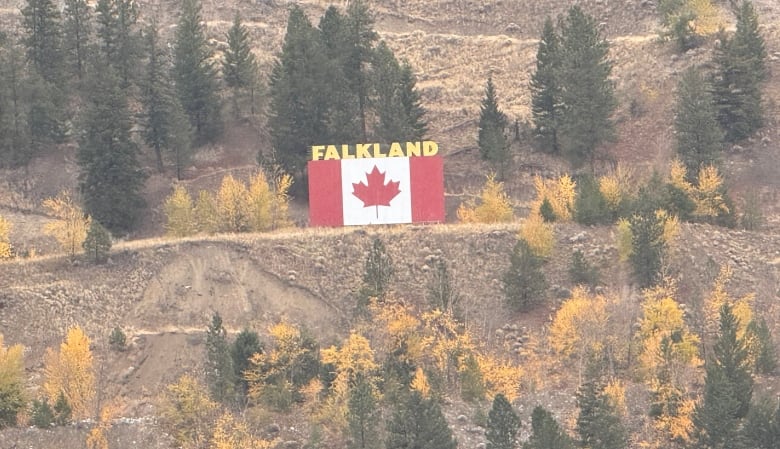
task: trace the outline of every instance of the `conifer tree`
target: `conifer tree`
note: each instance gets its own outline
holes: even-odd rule
[[[62,68],[62,44],[61,15],[57,4],[52,0],[28,0],[21,12],[23,17],[22,24],[26,34],[23,40],[27,50],[27,59],[44,80],[51,83],[61,82]]]
[[[128,108],[126,94],[120,87],[120,81],[112,68],[97,63],[92,71],[90,82],[91,87],[82,119],[82,132],[77,155],[80,168],[80,188],[86,212],[113,233],[124,234],[133,228],[145,203],[141,193],[146,176],[137,160],[138,148],[131,138],[130,131],[132,124]]]
[[[731,305],[725,302],[720,309],[719,333],[713,348],[713,355],[707,362],[705,367],[706,373],[703,397],[694,412],[694,423],[698,442],[702,447],[715,448],[729,448],[738,440],[740,428],[749,411],[753,390],[753,380],[749,368],[748,352],[743,338],[738,338],[739,321],[735,316]]]
[[[517,446],[515,439],[520,426],[520,420],[509,402],[503,394],[499,394],[494,397],[491,410],[489,412],[485,434],[487,441],[487,449],[513,449]]]
[[[17,424],[17,415],[26,406],[26,400],[24,380],[24,365],[23,354],[24,350],[23,346],[17,344],[9,347],[4,346],[4,337],[0,333],[0,429]]]
[[[137,3],[133,0],[98,0],[96,8],[98,28],[97,33],[100,40],[100,47],[104,60],[115,69],[121,80],[123,89],[129,86],[135,76],[135,70],[138,63],[140,52],[140,38],[137,28],[139,13]]]
[[[164,172],[164,160],[166,155],[172,160],[175,166],[178,180],[182,180],[182,171],[188,162],[191,150],[191,129],[180,102],[176,95],[170,75],[170,67],[168,63],[167,53],[160,41],[159,30],[156,22],[152,21],[145,33],[146,72],[141,81],[141,99],[143,106],[142,121],[144,125],[144,131],[143,136],[146,144],[153,149],[156,157],[158,171]]]
[[[297,185],[307,185],[302,180],[311,145],[315,144],[328,135],[328,129],[326,119],[328,111],[327,84],[321,76],[321,68],[328,66],[327,57],[319,40],[319,34],[300,7],[294,5],[290,10],[282,51],[274,65],[269,80],[270,108],[268,121],[275,157],[284,170],[295,178]]]
[[[350,442],[349,447],[352,449],[369,449],[378,447],[378,441],[376,434],[379,422],[379,417],[373,385],[365,376],[359,376],[354,385],[349,392],[347,417],[350,437]]]
[[[737,27],[734,36],[728,37],[723,30],[719,36],[719,45],[716,49],[714,59],[717,68],[713,79],[713,92],[718,111],[718,120],[725,133],[726,140],[732,142],[746,138],[763,125],[764,115],[762,100],[762,84],[768,75],[765,63],[767,55],[763,38],[759,32],[758,18],[750,0],[744,0],[737,11]]]
[[[655,210],[648,207],[643,207],[629,218],[631,234],[631,252],[629,257],[633,270],[634,276],[640,287],[646,288],[655,285],[660,277],[663,258],[665,254],[665,243],[663,239],[663,225],[656,216]]]
[[[593,163],[597,156],[597,147],[613,136],[614,126],[611,117],[616,106],[613,83],[609,79],[612,69],[612,63],[608,58],[609,44],[599,33],[596,22],[591,16],[586,15],[580,7],[575,5],[570,8],[567,16],[561,25],[560,60],[557,79],[561,92],[560,100],[561,112],[557,136],[562,154],[576,167],[588,162]]]
[[[497,95],[494,84],[490,76],[486,83],[484,96],[481,104],[478,137],[478,144],[482,159],[489,161],[499,169],[499,178],[503,178],[504,170],[506,164],[509,160],[509,145],[505,133],[507,122],[506,116],[499,108]]]
[[[510,266],[502,278],[503,290],[507,304],[515,310],[524,312],[529,310],[534,306],[544,301],[548,284],[542,270],[543,260],[535,254],[525,240],[519,239],[515,245],[510,258]]]
[[[248,383],[244,376],[244,372],[250,368],[252,355],[263,353],[263,346],[257,333],[248,329],[243,329],[236,337],[230,347],[230,354],[234,371],[234,377],[236,380],[236,389],[241,400],[245,399],[248,393]]]
[[[201,5],[199,0],[183,0],[182,8],[175,34],[174,53],[174,79],[180,102],[194,130],[196,144],[202,144],[213,140],[221,133],[222,127],[218,94],[217,72],[212,61],[212,51],[208,44],[201,16]]]
[[[108,230],[96,220],[92,220],[85,239],[83,243],[83,247],[87,256],[95,263],[102,263],[106,261],[112,245],[111,236]]]
[[[373,242],[365,261],[363,277],[363,284],[359,293],[358,307],[364,307],[372,297],[379,300],[383,300],[387,292],[394,273],[393,261],[386,248],[382,240],[376,237]]]
[[[775,400],[768,400],[764,399],[753,403],[745,420],[745,424],[742,431],[745,440],[751,449],[776,449],[780,440],[780,404]]]
[[[221,403],[229,403],[234,399],[235,375],[229,344],[227,340],[227,332],[223,325],[221,317],[218,313],[215,313],[210,324],[207,329],[206,336],[206,379],[212,399]]]
[[[248,90],[250,94],[250,103],[251,113],[255,114],[255,102],[254,98],[257,74],[258,69],[256,60],[251,50],[251,43],[248,29],[242,24],[239,12],[235,13],[233,24],[227,34],[227,43],[228,47],[224,53],[222,64],[223,79],[227,87],[232,90],[234,114],[238,117],[240,115],[239,98],[243,91]]]
[[[712,96],[709,92],[707,83],[700,73],[698,69],[692,67],[685,71],[678,85],[677,94],[677,101],[674,122],[675,126],[676,148],[678,156],[685,166],[689,182],[695,183],[702,166],[717,165],[722,149],[723,134],[718,124]]]
[[[539,44],[536,60],[536,69],[531,78],[532,104],[532,113],[535,129],[535,136],[543,150],[555,154],[559,152],[558,134],[560,107],[560,89],[558,84],[557,75],[560,64],[560,49],[559,37],[556,32],[552,19],[547,17],[544,23],[542,34]]]
[[[427,294],[428,301],[432,308],[437,309],[450,314],[454,314],[460,298],[452,271],[449,268],[447,261],[443,258],[439,258],[434,264],[428,283]]]
[[[616,411],[604,391],[604,386],[601,380],[596,378],[588,378],[577,393],[577,401],[579,409],[576,425],[576,430],[580,440],[578,446],[589,449],[623,449],[627,447],[627,432]]]
[[[374,43],[379,36],[373,29],[374,19],[365,0],[348,0],[346,23],[348,50],[345,68],[345,74],[352,91],[357,93],[359,119],[362,140],[367,141],[367,113],[369,106],[370,77],[366,70],[372,60]]]
[[[409,63],[399,64],[393,53],[382,40],[375,50],[375,89],[377,93],[376,104],[376,113],[378,117],[378,121],[375,132],[380,141],[384,142],[415,141],[422,140],[427,130],[427,125],[424,119],[425,111],[421,104],[421,98],[415,87],[416,81]]]
[[[748,325],[746,331],[746,344],[749,354],[750,361],[754,372],[760,374],[773,374],[777,367],[777,359],[776,348],[768,325],[763,317],[759,318],[754,318]]]
[[[34,149],[30,142],[29,129],[27,125],[27,117],[29,110],[29,103],[25,100],[28,98],[29,84],[25,74],[24,56],[20,48],[14,42],[6,41],[0,45],[0,167],[17,167],[27,164],[34,155]]]
[[[531,421],[532,433],[528,440],[523,447],[523,449],[574,449],[574,444],[571,439],[560,426],[551,413],[539,405],[532,410]]]
[[[455,449],[457,444],[438,404],[432,399],[426,399],[418,391],[410,391],[396,409],[387,425],[387,438],[385,442],[385,449]]]
[[[90,36],[92,29],[92,14],[91,9],[86,0],[65,0],[63,28],[63,47],[65,52],[67,65],[69,73],[81,80],[85,74],[89,51]]]

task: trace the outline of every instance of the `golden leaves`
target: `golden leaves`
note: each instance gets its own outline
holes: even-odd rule
[[[534,177],[534,185],[537,193],[537,197],[532,206],[532,215],[539,213],[542,203],[547,199],[557,220],[563,222],[567,222],[572,220],[574,208],[574,203],[576,195],[576,184],[569,175],[564,175],[556,179],[546,180],[538,176]]]
[[[533,213],[521,223],[519,231],[519,237],[525,240],[532,252],[538,257],[545,258],[551,254],[554,246],[554,231],[552,225],[544,221],[540,214]]]
[[[57,219],[44,225],[43,232],[48,235],[53,236],[60,244],[65,251],[72,257],[83,250],[82,244],[86,238],[91,221],[90,217],[86,216],[81,207],[74,203],[72,199],[67,192],[63,191],[56,198],[48,198],[43,201],[43,206],[49,214],[57,218]]]
[[[504,190],[503,183],[496,181],[494,174],[488,176],[480,196],[480,204],[476,206],[473,202],[461,204],[456,212],[459,220],[464,223],[494,223],[509,222],[513,220],[514,216],[513,210],[508,197]]]
[[[90,340],[78,325],[68,330],[65,340],[61,343],[59,352],[55,352],[50,348],[46,351],[44,366],[44,380],[43,389],[51,403],[55,403],[61,391],[70,405],[75,418],[83,418],[89,416],[90,409],[95,393],[95,375],[93,367],[93,357],[90,348]]]
[[[10,233],[12,228],[12,224],[8,220],[1,216],[0,217],[0,260],[5,259],[9,259],[13,257],[12,247],[10,243]]]
[[[193,219],[194,212],[193,205],[193,200],[185,188],[181,185],[176,185],[173,192],[165,201],[163,206],[167,220],[165,228],[168,234],[177,237],[183,237],[191,235],[196,231],[196,223]]]

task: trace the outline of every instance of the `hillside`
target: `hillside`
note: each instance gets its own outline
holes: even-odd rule
[[[55,241],[40,231],[49,220],[40,201],[77,185],[76,144],[64,143],[54,155],[38,158],[23,170],[0,170],[0,213],[14,224],[11,240],[21,252],[34,251],[39,257],[0,263],[0,331],[8,344],[24,344],[28,388],[35,393],[41,385],[44,352],[60,343],[68,326],[79,324],[90,334],[107,396],[120,398],[121,412],[109,434],[110,448],[169,447],[171,443],[155,417],[161,391],[186,371],[202,375],[206,327],[214,312],[220,313],[231,336],[248,327],[267,337],[267,327],[283,319],[305,325],[325,348],[348,336],[366,254],[375,236],[383,239],[396,266],[392,288],[398,297],[422,310],[426,305],[425,290],[434,263],[440,258],[449,262],[461,300],[463,318],[481,345],[508,354],[519,364],[527,362],[524,343],[537,342],[530,350],[549,357],[548,327],[556,310],[574,287],[567,275],[572,252],[579,250],[602,271],[600,291],[618,298],[625,309],[625,335],[632,335],[642,297],[631,279],[629,265],[618,260],[614,228],[556,224],[555,249],[544,269],[550,288],[546,303],[529,313],[511,312],[503,302],[500,282],[516,239],[518,225],[456,225],[455,209],[461,201],[475,195],[489,169],[476,152],[477,123],[485,79],[492,74],[504,112],[523,125],[530,120],[528,87],[543,18],[564,12],[571,2],[527,0],[385,0],[372,2],[378,33],[400,57],[412,62],[430,122],[430,138],[439,142],[444,154],[448,225],[308,230],[305,202],[294,202],[292,211],[299,228],[272,234],[222,235],[175,240],[163,238],[162,200],[170,193],[174,174],[151,174],[144,193],[150,205],[138,230],[114,246],[108,264],[97,266],[62,256]],[[667,264],[667,276],[676,279],[680,298],[694,314],[723,266],[734,270],[728,290],[735,297],[755,292],[754,311],[767,319],[776,341],[780,336],[780,126],[780,5],[774,0],[755,0],[769,54],[770,78],[765,89],[767,125],[754,137],[726,150],[723,172],[739,207],[747,193],[757,193],[767,224],[757,232],[733,230],[700,224],[684,224]],[[619,105],[616,112],[617,138],[605,149],[643,179],[654,169],[666,172],[673,153],[672,109],[678,76],[688,65],[708,63],[713,42],[680,55],[658,39],[654,0],[584,0],[577,3],[596,18],[610,43]],[[263,117],[229,124],[225,136],[216,144],[200,149],[183,181],[190,189],[213,188],[226,172],[245,177],[254,169],[256,153],[269,147]],[[282,41],[289,0],[260,0],[252,2],[203,2],[203,12],[214,47],[219,50],[236,9],[249,27],[263,73],[267,74]],[[523,424],[521,439],[528,437],[530,409],[542,402],[571,430],[575,418],[578,375],[561,360],[536,373],[537,383],[523,384],[517,405]],[[513,142],[515,171],[505,184],[519,218],[524,216],[532,196],[534,175],[554,176],[571,170],[565,162],[532,151],[529,143]],[[0,448],[83,447],[89,423],[51,430],[9,429],[0,431]],[[447,397],[443,409],[462,447],[478,447],[486,440],[476,417],[488,408]],[[265,417],[259,421],[282,428],[276,434],[288,449],[298,448],[311,439],[309,424],[296,414]],[[637,442],[649,426],[647,390],[638,383],[629,382],[627,419]],[[142,21],[156,15],[170,35],[178,8],[177,2],[142,0]],[[19,1],[0,0],[0,23],[9,27],[18,20]],[[110,351],[107,336],[118,325],[128,334],[127,352]],[[780,384],[775,376],[759,377],[755,395],[774,396]],[[299,2],[315,23],[331,2],[306,0]],[[727,26],[734,20],[721,1]],[[144,164],[153,167],[152,155],[144,155]]]

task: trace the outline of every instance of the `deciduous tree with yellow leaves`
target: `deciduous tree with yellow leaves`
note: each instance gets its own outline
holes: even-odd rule
[[[514,216],[513,210],[509,198],[504,189],[503,183],[496,180],[494,174],[488,176],[480,196],[479,204],[475,204],[471,202],[462,203],[457,210],[457,215],[460,221],[464,223],[494,223],[509,222],[513,220]]]
[[[95,394],[95,375],[93,365],[93,357],[90,347],[90,339],[78,325],[68,330],[65,340],[61,343],[59,351],[48,348],[45,356],[43,389],[48,398],[50,403],[55,403],[60,395],[63,395],[72,409],[72,417],[77,418],[88,418],[93,411],[92,404]]]
[[[84,250],[82,246],[85,239],[92,219],[86,215],[80,206],[76,204],[67,192],[63,191],[56,198],[48,198],[43,201],[43,206],[51,216],[56,217],[56,219],[44,225],[44,233],[54,237],[60,244],[63,249],[72,257]]]
[[[206,448],[214,432],[214,426],[218,411],[218,405],[209,399],[206,388],[189,375],[183,375],[174,383],[167,386],[161,398],[159,413],[163,426],[182,448],[191,449]]]
[[[556,221],[567,222],[572,220],[576,195],[576,184],[569,175],[564,175],[556,179],[544,179],[538,176],[534,177],[534,186],[536,190],[536,198],[531,207],[532,215],[539,213],[542,205],[546,200],[550,205]]]
[[[23,346],[18,344],[6,348],[4,342],[4,337],[0,333],[0,429],[9,426],[13,426],[17,424],[17,415],[24,407],[26,403],[26,399],[24,389],[24,371],[23,354],[24,350]]]
[[[0,217],[0,260],[13,258],[13,252],[12,247],[10,241],[10,233],[12,228],[12,224],[8,220],[1,216]]]
[[[172,193],[165,201],[163,205],[166,217],[166,230],[169,235],[176,237],[185,237],[195,233],[197,224],[194,218],[194,210],[192,197],[183,185],[177,183]]]

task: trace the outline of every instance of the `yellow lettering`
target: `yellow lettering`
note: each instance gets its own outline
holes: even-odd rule
[[[323,155],[322,154],[325,149],[325,145],[316,145],[312,147],[312,159],[313,161],[317,161],[321,159]]]
[[[345,144],[341,146],[342,150],[342,151],[341,155],[342,159],[354,159],[355,155],[349,153],[350,146]]]
[[[376,158],[382,158],[387,157],[387,154],[381,152],[381,145],[378,143],[374,143],[373,146],[373,157]]]
[[[328,145],[326,149],[325,155],[324,158],[326,160],[336,159],[337,161],[339,158],[339,153],[335,145]]]
[[[421,156],[421,142],[406,142],[406,156],[408,157],[417,156]]]
[[[356,147],[356,157],[359,158],[370,158],[371,156],[369,149],[371,146],[371,144],[357,144]]]
[[[401,146],[399,142],[395,142],[391,144],[390,150],[388,156],[391,157],[404,157],[404,153]]]
[[[424,141],[423,144],[423,156],[433,156],[437,154],[438,152],[438,147],[437,143],[430,141]]]

